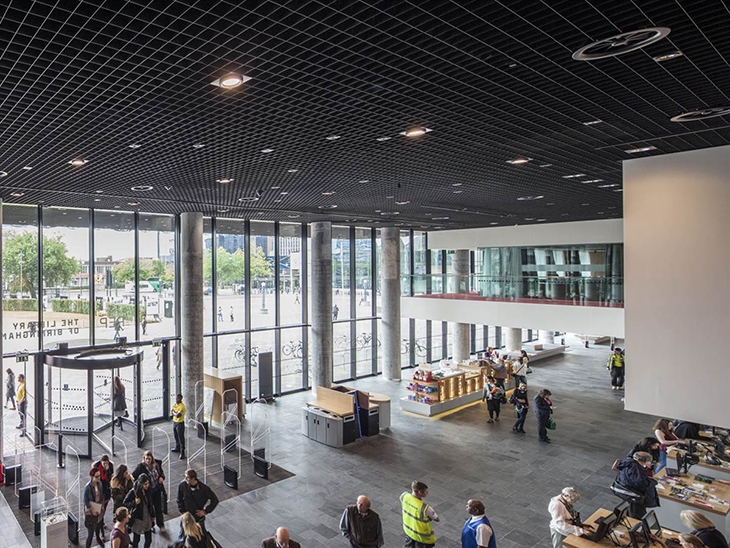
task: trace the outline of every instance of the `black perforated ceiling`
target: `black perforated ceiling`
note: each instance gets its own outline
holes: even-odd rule
[[[630,157],[624,150],[651,145],[661,154],[730,143],[728,118],[685,124],[670,123],[669,117],[695,108],[730,104],[726,91],[730,89],[730,12],[724,2],[535,0],[516,2],[427,0],[423,1],[129,2],[17,1],[0,9],[0,165],[0,196],[10,202],[162,212],[198,211],[265,220],[403,223],[403,227],[480,226],[603,218],[621,216],[621,161]],[[591,62],[573,61],[571,53],[587,43],[622,32],[652,26],[669,26],[669,38],[625,56]],[[253,78],[238,89],[226,90],[209,84],[231,70]],[[420,138],[409,139],[399,134],[412,125],[433,130]],[[678,49],[685,55],[659,65],[651,57]],[[505,163],[518,156],[534,159],[524,166]],[[74,157],[88,160],[82,168],[68,165]],[[150,185],[151,191],[132,191],[137,185]],[[226,186],[215,182],[223,177],[235,180]],[[517,200],[526,196],[545,196],[537,200]]]

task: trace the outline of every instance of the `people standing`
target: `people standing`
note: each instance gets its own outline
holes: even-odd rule
[[[439,517],[430,505],[422,501],[428,494],[428,485],[415,479],[411,485],[411,493],[403,492],[400,497],[402,509],[402,525],[406,535],[405,548],[428,548],[435,546],[435,535],[432,524],[434,522],[439,522]]]
[[[111,487],[110,483],[114,472],[114,465],[110,460],[108,455],[104,454],[99,458],[101,459],[93,464],[93,468],[97,469],[101,475],[100,481],[102,486],[103,498],[102,510],[99,516],[99,520],[101,523],[102,532],[105,528],[104,519],[109,502],[111,499]],[[101,537],[104,537],[103,532]]]
[[[180,513],[189,512],[205,533],[205,522],[206,516],[214,510],[219,502],[218,498],[211,488],[198,480],[196,471],[192,469],[186,470],[184,480],[180,482],[177,495],[177,506]],[[181,541],[182,539],[182,530],[181,532]]]
[[[505,381],[508,377],[510,364],[509,357],[506,355],[498,359],[497,362],[492,364],[492,371],[491,375],[495,380],[497,385],[504,391],[505,389]]]
[[[512,428],[512,432],[522,433],[526,433],[524,429],[524,425],[528,411],[528,397],[526,384],[520,383],[517,389],[512,393],[511,400],[514,405],[517,415],[517,419]]]
[[[351,548],[381,548],[384,544],[382,525],[379,515],[371,509],[371,500],[367,497],[363,495],[358,497],[355,505],[348,505],[343,512],[340,522],[340,530],[343,536],[349,541]]]
[[[466,521],[462,529],[461,540],[462,548],[497,548],[496,540],[493,529],[489,520],[485,515],[485,509],[484,504],[480,501],[471,499],[467,503],[466,510],[470,516]]]
[[[262,541],[261,548],[301,548],[299,543],[291,539],[288,530],[280,526],[276,531],[275,536],[266,538]]]
[[[129,509],[133,522],[131,526],[131,530],[133,534],[132,544],[133,548],[138,548],[139,542],[143,535],[145,539],[144,548],[150,548],[152,541],[152,531],[155,521],[155,509],[151,493],[151,479],[147,474],[143,473],[138,476],[133,489],[129,491],[123,502],[124,506]]]
[[[129,519],[129,512],[127,508],[123,506],[121,506],[114,511],[114,520],[115,524],[110,534],[111,548],[129,548],[130,544],[130,539],[127,530],[127,526]]]
[[[657,473],[667,465],[667,451],[669,447],[684,443],[685,440],[680,439],[674,432],[674,425],[669,419],[658,419],[653,427],[655,436],[660,442],[659,462],[655,469],[655,473]]]
[[[165,476],[160,462],[155,460],[152,451],[145,451],[143,455],[143,460],[133,471],[132,476],[138,481],[142,475],[146,476],[150,483],[149,488],[146,492],[149,494],[152,505],[152,516],[158,527],[164,531],[163,498],[167,496],[164,484]],[[138,516],[134,515],[135,521]]]
[[[172,407],[171,411],[173,424],[173,432],[176,446],[171,451],[180,453],[179,457],[180,461],[186,458],[185,451],[186,447],[185,442],[185,419],[187,410],[183,400],[182,394],[178,394],[176,398],[176,402]]]
[[[691,534],[699,538],[707,548],[728,548],[728,544],[724,535],[717,529],[712,521],[704,514],[696,510],[683,510],[680,514],[681,521],[684,525],[692,530]]]
[[[142,335],[146,335],[147,324],[147,320],[146,315],[144,315],[141,322],[142,334]]]
[[[20,420],[20,424],[15,428],[22,430],[21,434],[25,436],[26,428],[27,398],[26,396],[25,381],[25,374],[18,374],[18,384],[17,397],[16,401]]]
[[[105,540],[103,534],[103,522],[101,517],[104,500],[103,487],[101,483],[101,473],[98,468],[92,467],[89,473],[90,477],[89,482],[85,485],[83,493],[84,517],[84,524],[87,531],[86,548],[91,548],[95,536],[99,545],[103,548]]]
[[[528,364],[528,359],[525,353],[525,357],[519,357],[514,360],[512,364],[512,374],[514,378],[515,382],[515,389],[517,389],[520,384],[527,384],[526,379]]]
[[[548,510],[551,516],[550,529],[552,544],[552,548],[563,548],[563,540],[571,535],[580,536],[587,534],[593,527],[589,525],[583,525],[580,520],[580,514],[575,510],[574,506],[581,498],[577,490],[571,487],[567,487],[562,490],[561,494],[550,499]]]
[[[123,418],[128,416],[126,398],[126,390],[124,384],[119,376],[114,376],[112,385],[113,387],[113,394],[112,398],[113,404],[113,414],[115,418],[116,424],[120,431],[123,431]]]
[[[120,464],[116,469],[113,474],[110,484],[111,497],[113,502],[113,511],[115,515],[118,509],[123,506],[123,501],[127,494],[134,487],[134,480],[126,464]]]
[[[224,321],[223,316],[222,306],[219,306],[218,309],[218,320],[219,322],[223,322]]]
[[[546,443],[550,443],[551,441],[547,434],[547,429],[551,414],[553,413],[553,407],[550,399],[551,393],[548,389],[544,389],[539,391],[533,400],[533,410],[536,416],[539,436],[540,441]]]
[[[500,387],[494,377],[490,375],[487,379],[487,381],[484,386],[482,401],[486,401],[489,415],[488,423],[492,423],[499,420],[502,400],[504,397],[504,389]]]
[[[607,369],[610,370],[612,390],[619,390],[623,389],[625,369],[625,358],[621,348],[616,347],[613,353],[608,357]]]
[[[177,545],[186,548],[209,548],[206,544],[206,533],[204,529],[191,513],[186,512],[181,515],[180,526],[180,530],[181,530],[179,542]]]
[[[12,406],[8,409],[12,410],[16,410],[15,395],[16,395],[15,386],[15,374],[9,367],[6,371],[7,376],[6,381],[5,408],[8,408],[7,402],[10,401]]]
[[[332,312],[332,317],[333,321],[336,321],[338,319],[339,309],[339,308],[337,304],[336,303],[333,307]]]
[[[120,332],[124,330],[122,323],[122,319],[121,317],[117,317],[114,321],[114,331],[115,329],[114,337],[115,342],[120,336]]]
[[[230,322],[233,323],[234,321],[234,308],[231,304],[230,309]]]

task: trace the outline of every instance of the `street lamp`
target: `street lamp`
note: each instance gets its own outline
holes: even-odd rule
[[[260,310],[262,314],[268,314],[268,311],[266,307],[266,282],[264,281],[260,284],[262,295],[261,310]]]

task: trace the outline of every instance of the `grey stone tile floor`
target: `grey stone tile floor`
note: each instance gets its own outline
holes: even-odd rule
[[[574,486],[584,495],[578,506],[585,517],[599,507],[612,507],[618,502],[608,489],[614,475],[610,467],[615,458],[625,455],[642,436],[650,435],[654,417],[623,411],[622,392],[611,391],[605,364],[609,351],[607,345],[585,349],[572,340],[567,354],[535,364],[528,380],[530,396],[541,388],[549,388],[553,393],[558,429],[550,434],[554,442],[549,445],[538,442],[534,417],[528,417],[526,436],[511,433],[513,414],[511,405],[504,408],[501,422],[488,425],[486,409],[480,403],[432,420],[401,412],[398,400],[405,392],[404,383],[393,383],[377,377],[347,383],[356,387],[390,395],[393,400],[392,429],[339,449],[326,447],[301,435],[301,407],[313,396],[309,392],[282,397],[268,407],[272,423],[272,461],[295,474],[293,477],[223,501],[208,520],[208,526],[223,546],[259,547],[262,538],[272,535],[277,526],[286,526],[304,548],[347,547],[345,540],[339,535],[338,523],[343,508],[361,494],[368,495],[383,521],[386,546],[403,546],[398,497],[417,478],[429,484],[428,501],[441,516],[441,523],[436,525],[437,546],[447,548],[460,547],[460,531],[466,517],[465,506],[469,498],[482,499],[494,527],[499,548],[550,547],[548,500],[566,486]],[[153,546],[167,546],[171,541],[155,534]],[[7,512],[0,503],[0,523],[7,524]],[[177,519],[169,521],[168,530],[177,531]],[[0,547],[23,545],[7,543],[0,537]],[[409,378],[413,370],[404,370],[404,378]]]

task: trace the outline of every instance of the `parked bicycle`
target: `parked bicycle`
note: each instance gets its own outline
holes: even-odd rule
[[[282,353],[286,356],[292,356],[296,358],[302,358],[303,354],[303,348],[302,341],[290,341],[282,346]]]
[[[237,343],[235,350],[233,355],[235,360],[241,362],[245,362],[246,349],[245,344],[241,343]],[[250,357],[252,367],[257,367],[258,363],[258,354],[259,352],[258,347],[255,346],[251,348]]]
[[[426,356],[427,352],[427,348],[423,345],[422,345],[417,338],[414,343],[414,350],[416,355],[422,357]],[[401,354],[408,354],[410,351],[410,340],[403,338],[401,344]]]
[[[372,334],[363,332],[361,335],[357,336],[356,341],[356,346],[358,350],[360,350],[371,347],[373,339]],[[376,339],[376,343],[377,347],[381,347],[381,341],[378,339]]]

